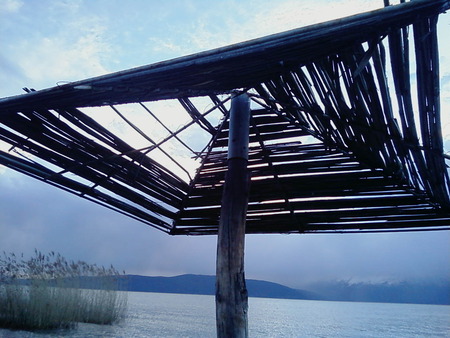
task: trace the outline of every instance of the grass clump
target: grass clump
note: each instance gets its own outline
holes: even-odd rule
[[[59,254],[52,252],[46,255],[36,250],[35,255],[27,260],[23,259],[23,254],[20,259],[13,253],[9,254],[3,253],[3,257],[0,257],[0,327],[7,328],[32,330],[75,327],[78,322],[102,324],[111,324],[124,317],[127,305],[126,293],[117,291],[122,287],[121,282],[125,279],[112,267],[106,268],[80,261],[68,261]]]

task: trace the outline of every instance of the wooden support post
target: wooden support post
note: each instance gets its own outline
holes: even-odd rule
[[[216,316],[217,334],[218,338],[248,337],[248,322],[247,318],[248,302],[248,296],[245,282],[244,263],[245,224],[248,200],[250,178],[247,167],[248,157],[250,102],[247,94],[241,94],[233,97],[231,103],[228,154],[228,168],[224,186],[218,235],[216,270]]]

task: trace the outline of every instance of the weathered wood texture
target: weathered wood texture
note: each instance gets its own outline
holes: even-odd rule
[[[229,161],[225,188],[222,201],[222,210],[218,235],[216,277],[216,312],[217,336],[221,338],[236,337],[248,337],[248,295],[246,287],[244,269],[245,225],[247,204],[248,200],[249,180],[246,160],[234,158]]]
[[[231,135],[228,146],[227,172],[221,204],[221,209],[217,243],[216,284],[216,312],[217,334],[218,338],[241,337],[248,337],[248,320],[247,316],[248,302],[248,295],[245,282],[244,261],[245,231],[250,179],[247,171],[248,159],[249,125],[250,111],[249,100],[246,93],[233,98],[231,104],[230,120],[231,128]]]
[[[247,92],[252,100],[249,166],[252,176],[252,187],[247,215],[247,233],[290,233],[342,231],[368,231],[418,228],[423,229],[447,229],[450,225],[450,181],[443,146],[440,121],[437,27],[438,14],[450,8],[449,0],[424,1],[416,0],[376,11],[291,31],[219,49],[135,69],[0,100],[0,145],[7,145],[10,150],[0,150],[0,163],[31,176],[118,211],[171,234],[216,234],[218,226],[220,198],[226,169],[226,148],[228,137],[228,108],[231,90],[238,88]],[[177,129],[167,127],[167,112],[150,110],[146,101],[173,98],[188,118]],[[115,114],[134,134],[125,140],[89,112],[95,104],[105,106],[100,114]],[[164,136],[156,139],[148,132],[147,126],[163,128]],[[196,173],[186,165],[183,157],[191,156],[198,160]],[[142,119],[134,120],[129,106],[146,114]],[[136,136],[145,141],[142,147],[131,145]],[[409,58],[411,47],[416,52],[415,65]],[[413,74],[418,85],[415,91],[410,79]],[[125,107],[117,104],[136,102]]]

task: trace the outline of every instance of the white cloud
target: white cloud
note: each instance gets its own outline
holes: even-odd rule
[[[52,5],[56,10],[59,10],[64,12],[68,12],[72,14],[77,14],[77,13],[79,9],[82,5],[83,4],[83,0],[58,0],[60,1],[53,2]]]
[[[174,55],[178,55],[183,54],[184,50],[182,45],[172,40],[168,40],[167,38],[162,38],[155,36],[153,36],[148,39],[149,50],[150,50],[154,53],[158,54],[163,53],[169,53]]]
[[[7,84],[2,84],[0,88],[0,97],[21,94],[21,88],[26,86],[38,89],[55,86],[58,81],[73,81],[88,77],[100,75],[109,72],[105,65],[111,54],[106,21],[95,13],[80,13],[80,1],[38,2],[25,2],[19,12],[19,4],[12,5],[10,0],[8,8],[17,12],[3,16],[0,30],[2,47],[0,61],[2,65],[0,72],[2,76],[8,79]]]
[[[250,20],[245,23],[238,34],[257,35],[262,36],[291,29],[302,27],[309,25],[323,22],[379,8],[379,1],[350,1],[346,0],[336,1],[320,1],[300,3],[300,2],[293,0],[281,2],[274,2],[269,6],[261,6],[257,12],[253,12],[249,17]]]
[[[19,0],[1,0],[0,3],[0,13],[13,13],[19,11],[20,9],[23,5],[24,4],[23,1]]]
[[[380,8],[380,2],[371,0],[353,1],[346,0],[336,1],[312,1],[301,2],[294,0],[286,1],[252,1],[242,2],[237,6],[231,6],[227,3],[214,3],[211,8],[191,24],[189,32],[179,32],[187,36],[184,40],[189,42],[188,47],[191,52],[219,47],[248,40],[305,26]],[[213,12],[224,13],[222,21],[218,22]]]
[[[40,86],[52,86],[56,85],[55,80],[60,81],[72,81],[84,78],[103,74],[108,72],[102,64],[102,58],[108,47],[96,33],[88,33],[72,39],[67,39],[64,37],[45,37],[37,41],[25,42],[20,46],[23,52],[15,55],[19,56],[16,60],[27,75],[31,83]],[[32,53],[27,52],[25,51],[32,51]]]

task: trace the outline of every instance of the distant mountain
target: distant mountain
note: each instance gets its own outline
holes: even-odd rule
[[[431,304],[450,305],[450,282],[434,283],[383,283],[373,284],[369,283],[329,282],[317,283],[308,287],[309,291],[290,288],[276,283],[258,280],[247,279],[246,283],[249,295],[251,297],[316,300],[372,302],[401,303]],[[151,277],[136,275],[126,275],[123,285],[127,291],[170,293],[215,295],[215,276],[186,274],[172,277]]]
[[[337,281],[335,282],[325,282],[317,283],[308,287],[309,290],[321,295],[323,300],[338,301],[378,302],[393,303],[435,304],[436,305],[450,305],[450,281],[444,282],[408,282],[390,283],[386,282],[382,283],[354,283],[343,281]]]
[[[173,277],[151,277],[136,275],[127,275],[124,285],[126,285],[126,291],[149,292],[194,294],[215,295],[215,276],[211,276],[187,274]],[[247,279],[246,282],[248,292],[250,297],[278,298],[289,299],[318,299],[319,297],[311,292],[294,289],[275,283],[257,280]]]

